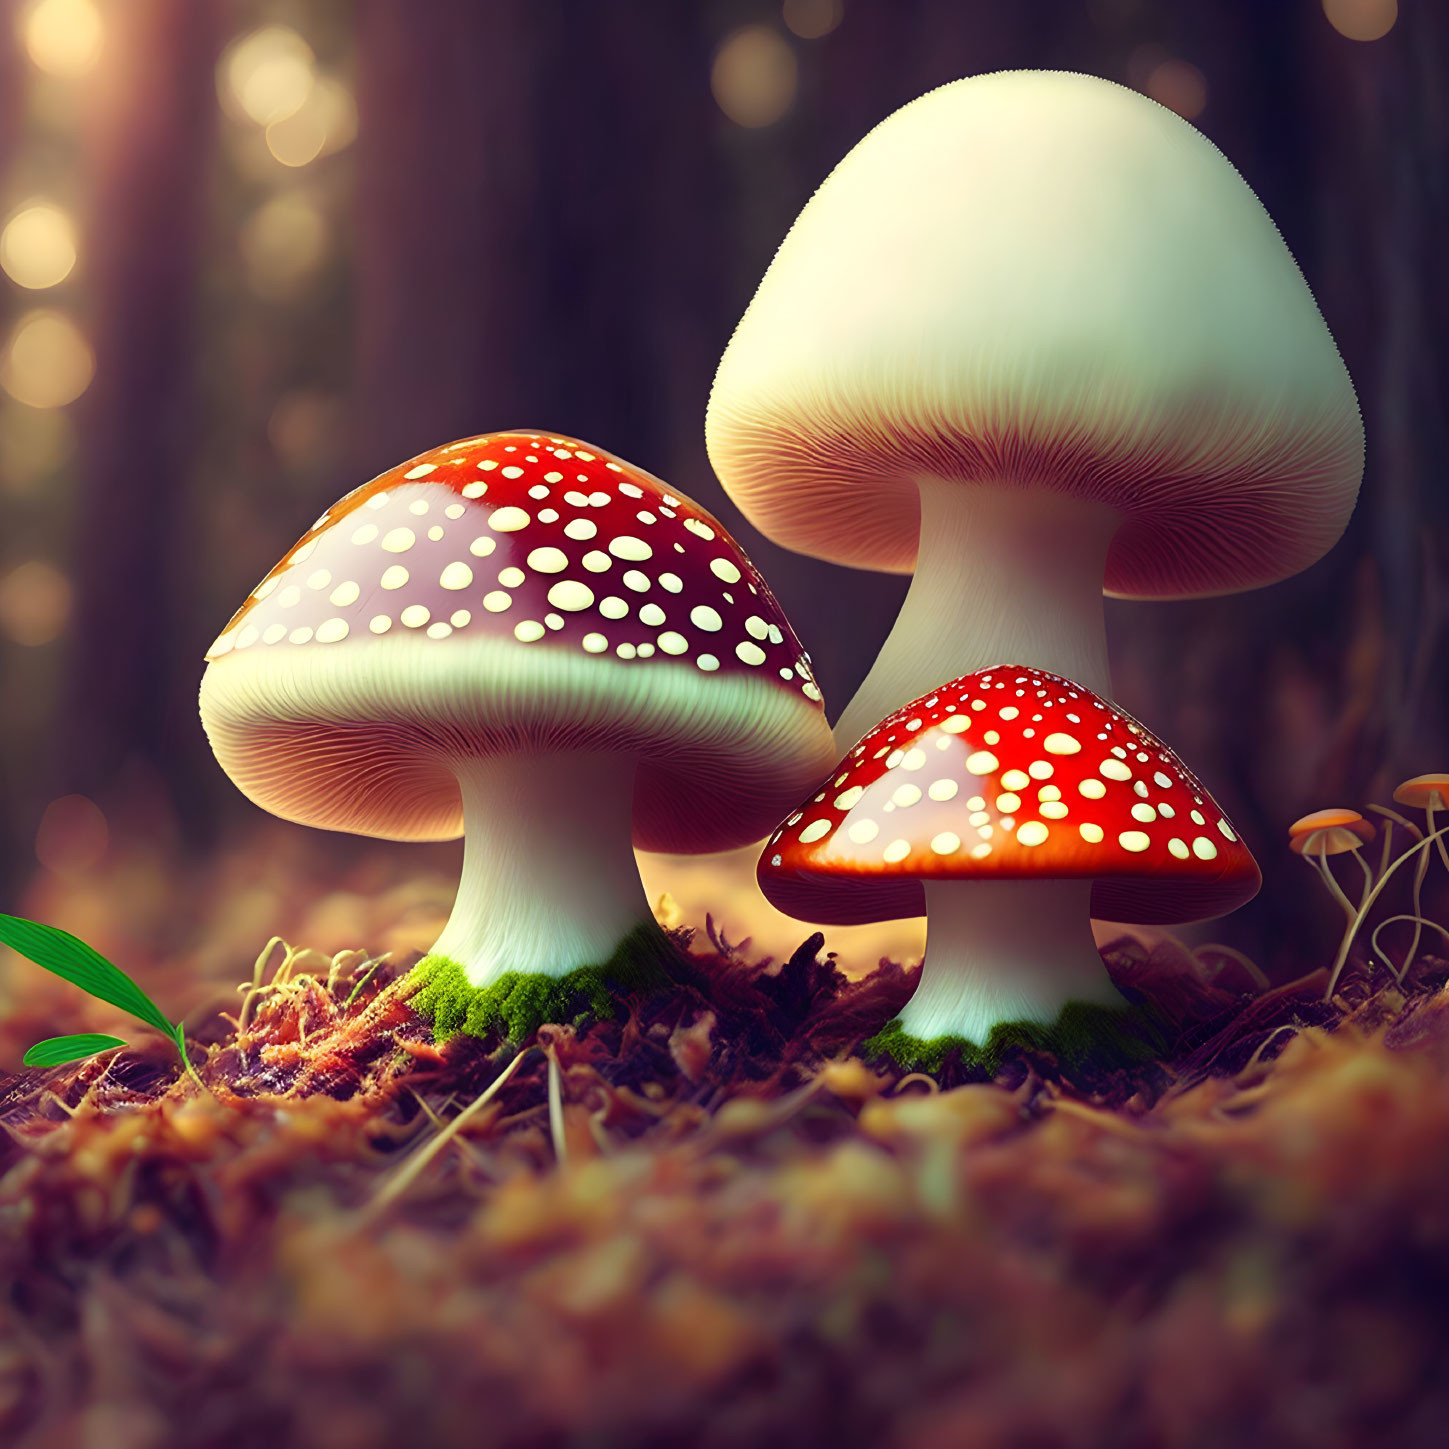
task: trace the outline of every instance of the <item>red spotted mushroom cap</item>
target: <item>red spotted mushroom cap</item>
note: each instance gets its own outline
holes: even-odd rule
[[[717,519],[655,477],[595,446],[562,436],[515,430],[479,436],[434,449],[382,474],[330,507],[255,589],[211,647],[201,693],[202,717],[219,760],[244,793],[274,813],[303,823],[400,839],[452,838],[461,833],[461,809],[449,759],[523,749],[638,750],[641,764],[635,810],[636,844],[650,849],[718,850],[756,838],[829,766],[829,734],[809,659],[763,579]]]
[[[1129,716],[1064,677],[1023,666],[1003,665],[959,678],[889,716],[840,762],[826,787],[775,831],[761,857],[758,874],[764,893],[776,907],[803,919],[830,924],[858,923],[920,913],[919,880],[967,879],[1092,878],[1092,913],[1101,918],[1145,923],[1193,920],[1224,914],[1256,895],[1261,879],[1253,858],[1206,789],[1171,750]]]

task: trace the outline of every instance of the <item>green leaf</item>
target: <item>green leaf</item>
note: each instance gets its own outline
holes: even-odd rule
[[[63,930],[26,919],[0,913],[0,941],[47,970],[73,983],[93,996],[123,1009],[144,1023],[155,1027],[174,1038],[175,1028],[161,1011],[130,977],[78,938]]]
[[[49,1067],[83,1059],[102,1051],[128,1044],[118,1037],[100,1034],[77,1034],[46,1039],[28,1048],[22,1059],[24,1065]]]

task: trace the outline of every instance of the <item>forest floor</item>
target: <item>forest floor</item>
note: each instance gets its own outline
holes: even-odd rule
[[[1402,983],[1357,962],[1325,1003],[1326,972],[1263,991],[1230,956],[1123,940],[1106,953],[1116,981],[1167,1011],[1175,1043],[1162,1060],[1134,1071],[1065,1081],[1050,1059],[1012,1056],[993,1080],[947,1085],[865,1064],[850,1050],[894,1013],[913,983],[898,967],[848,983],[810,940],[790,961],[760,969],[729,949],[681,960],[678,989],[626,1002],[616,1020],[546,1030],[523,1052],[459,1037],[440,1052],[392,988],[409,962],[274,951],[237,1011],[188,1026],[207,1053],[202,1093],[159,1040],[66,1068],[0,1077],[0,1442],[21,1449],[380,1449],[384,1446],[898,1446],[911,1449],[1273,1445],[1277,1449],[1442,1445],[1449,1416],[1449,961],[1423,956]],[[0,1025],[5,1054],[61,1024],[20,1015]]]

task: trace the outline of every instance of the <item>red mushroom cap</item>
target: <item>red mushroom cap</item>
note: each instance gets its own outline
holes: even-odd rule
[[[650,849],[713,850],[757,839],[788,800],[823,772],[830,738],[808,658],[761,576],[717,519],[654,476],[591,444],[529,430],[472,437],[423,453],[356,489],[326,511],[252,593],[208,652],[201,711],[218,758],[245,794],[285,819],[394,838],[451,838],[461,832],[461,810],[449,758],[526,749],[639,750],[642,764],[635,807],[636,843]]]
[[[1148,923],[1202,919],[1226,913],[1253,897],[1261,882],[1254,859],[1200,781],[1144,726],[1071,680],[1026,666],[1002,665],[959,678],[889,716],[840,762],[825,789],[780,825],[764,849],[757,872],[763,892],[775,906],[799,918],[827,924],[857,923],[920,913],[920,879],[1093,878],[1092,913],[1100,918]]]

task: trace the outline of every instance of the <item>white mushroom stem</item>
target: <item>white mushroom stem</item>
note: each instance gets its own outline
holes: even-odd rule
[[[582,966],[605,963],[632,929],[651,919],[630,840],[635,768],[633,757],[613,754],[569,754],[515,754],[459,761],[455,768],[462,796],[465,836],[463,867],[453,912],[430,953],[457,961],[475,987],[487,986],[509,971],[559,977]]]
[[[920,984],[898,1019],[907,1034],[925,1040],[957,1036],[984,1047],[994,1026],[1009,1022],[1053,1023],[1067,1002],[1086,1002],[1125,1009],[1127,1004],[1112,984],[1096,947],[1089,923],[1091,880],[926,882],[928,937]]]
[[[894,710],[956,677],[1003,663],[1032,665],[1072,679],[1105,698],[1111,698],[1102,597],[1107,551],[1121,517],[1106,506],[1027,486],[994,488],[928,477],[918,479],[921,519],[918,557],[911,587],[888,638],[864,682],[834,727],[836,744],[843,752]]]

